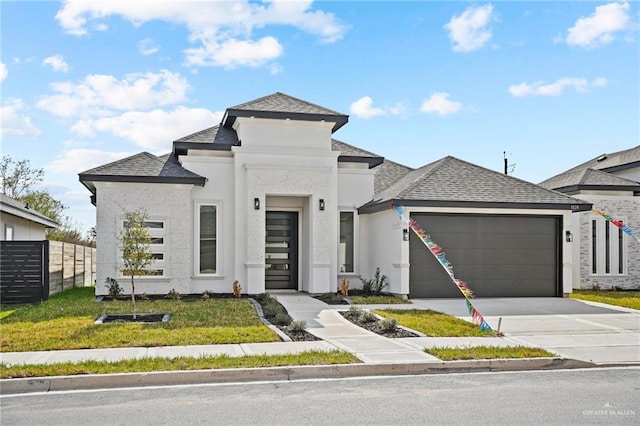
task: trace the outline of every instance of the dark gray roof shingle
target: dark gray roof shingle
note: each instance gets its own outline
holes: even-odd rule
[[[640,145],[632,148],[608,154],[602,154],[588,161],[550,178],[540,183],[544,188],[557,189],[580,185],[592,185],[615,186],[619,185],[610,180],[606,180],[601,175],[586,173],[588,169],[599,170],[604,173],[627,166],[640,166]],[[591,179],[590,184],[583,181],[585,178]],[[601,183],[596,182],[601,181]]]
[[[239,141],[235,130],[218,125],[211,127],[175,140],[174,142],[201,143],[216,143],[232,145],[239,145]]]
[[[308,114],[329,115],[345,115],[341,113],[279,92],[269,95],[228,108],[234,110],[258,111],[271,112],[296,113]]]
[[[449,156],[410,172],[376,196],[371,205],[389,204],[393,201],[415,202],[412,205],[458,205],[470,203],[477,203],[499,207],[503,205],[528,205],[522,207],[532,207],[536,205],[541,207],[577,205],[586,210],[590,204],[557,192],[543,188],[537,185],[478,166],[453,157]]]

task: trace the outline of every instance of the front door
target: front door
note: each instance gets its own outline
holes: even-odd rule
[[[298,212],[279,212],[267,211],[266,216],[265,266],[265,289],[298,289]]]

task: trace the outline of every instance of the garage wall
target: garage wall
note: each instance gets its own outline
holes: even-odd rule
[[[477,297],[510,297],[557,296],[563,294],[560,288],[562,267],[560,234],[562,221],[561,216],[545,216],[411,213],[412,218],[419,222],[436,243],[442,247],[453,266],[456,277],[468,282]],[[411,297],[462,297],[440,265],[417,237],[412,234],[410,240],[410,271],[409,284]]]

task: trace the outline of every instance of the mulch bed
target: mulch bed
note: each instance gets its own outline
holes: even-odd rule
[[[419,337],[421,336],[402,328],[396,326],[394,330],[385,330],[382,326],[382,320],[370,321],[362,321],[361,318],[360,312],[346,311],[340,313],[344,318],[357,325],[360,327],[377,334],[389,338]]]

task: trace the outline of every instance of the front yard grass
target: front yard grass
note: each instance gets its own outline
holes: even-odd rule
[[[372,295],[368,296],[350,296],[349,299],[352,303],[357,305],[360,304],[411,304],[411,301],[397,296],[389,295]]]
[[[443,361],[460,360],[489,359],[516,358],[556,357],[556,355],[541,348],[535,348],[522,346],[510,347],[480,346],[474,347],[459,348],[443,347],[437,347],[425,349],[425,351]]]
[[[95,325],[94,320],[102,314],[132,313],[130,301],[113,301],[95,302],[94,288],[76,288],[54,296],[40,305],[28,306],[3,306],[2,312],[12,312],[0,320],[0,352],[9,352],[144,346],[160,346],[271,342],[280,340],[275,332],[263,325],[249,301],[240,299],[213,299],[189,302],[173,300],[137,301],[137,313],[171,313],[171,321],[163,324],[116,323]]]
[[[640,310],[640,291],[599,291],[575,290],[569,297],[576,299],[597,302],[639,310]]]
[[[481,330],[477,325],[455,317],[441,313],[429,310],[397,310],[390,309],[386,310],[375,310],[374,312],[386,318],[395,318],[398,324],[413,330],[418,331],[430,337],[458,337],[481,336],[495,336],[495,332],[488,330]]]
[[[360,363],[361,361],[352,355],[346,352],[336,350],[331,352],[319,351],[310,351],[292,355],[255,355],[239,357],[230,357],[225,355],[204,357],[154,358],[133,359],[114,362],[86,361],[78,363],[69,362],[52,364],[32,365],[21,365],[7,366],[0,363],[0,378],[7,379],[14,378],[93,374],[103,374],[166,371],[244,368],[313,365],[327,365]]]

